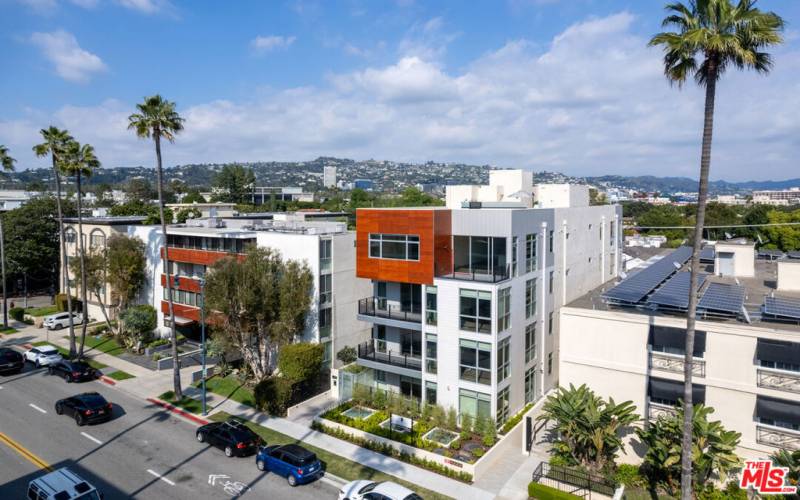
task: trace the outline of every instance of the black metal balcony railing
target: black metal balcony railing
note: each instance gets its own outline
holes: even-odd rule
[[[388,350],[384,352],[377,351],[372,341],[368,341],[358,345],[358,357],[364,359],[400,367],[421,371],[422,367],[422,358],[394,352]]]
[[[421,307],[417,306],[412,308],[412,310],[405,310],[399,307],[387,304],[386,299],[378,297],[370,297],[359,300],[358,306],[358,313],[362,315],[410,322],[421,323],[422,319]]]
[[[505,268],[495,269],[491,270],[487,269],[465,268],[457,268],[451,273],[439,277],[461,280],[491,283],[496,283],[510,279],[510,266],[505,266]]]

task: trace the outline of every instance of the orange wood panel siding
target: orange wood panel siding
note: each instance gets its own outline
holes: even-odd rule
[[[196,307],[181,304],[173,303],[174,312],[176,316],[194,320],[200,322],[200,309]],[[161,304],[161,308],[162,312],[165,316],[169,316],[169,309],[168,302],[162,299]]]
[[[179,285],[176,289],[187,291],[198,293],[200,293],[200,286],[198,281],[185,277],[181,277],[179,281]],[[161,276],[161,283],[162,287],[166,287],[166,277],[163,273]],[[174,282],[174,275],[172,278],[172,288],[175,289]]]
[[[169,247],[169,255],[170,261],[197,264],[209,266],[219,260],[228,256],[235,255],[240,259],[244,259],[244,254],[232,254],[225,252],[191,249]],[[163,247],[161,253],[163,259]]]
[[[435,257],[437,253],[435,234],[435,213],[439,210],[402,210],[358,209],[356,214],[357,264],[357,277],[385,281],[421,284],[432,284],[435,273]],[[415,261],[369,258],[369,233],[418,235],[420,240],[420,261]],[[449,211],[443,210],[449,214],[441,217],[439,230],[444,234],[450,234]],[[447,256],[448,249],[444,247],[440,259],[452,262],[452,257]]]

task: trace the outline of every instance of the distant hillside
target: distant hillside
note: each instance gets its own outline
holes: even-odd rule
[[[684,177],[628,176],[601,176],[599,177],[587,177],[586,181],[591,184],[650,192],[672,193],[681,192],[696,192],[698,187],[698,180]],[[749,192],[753,190],[774,190],[787,189],[791,187],[800,187],[800,178],[779,181],[748,181],[744,182],[710,181],[709,186],[710,192],[714,194],[728,194]]]

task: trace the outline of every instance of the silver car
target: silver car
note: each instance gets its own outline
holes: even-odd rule
[[[34,347],[24,353],[24,360],[33,363],[36,367],[47,366],[57,363],[63,359],[56,347],[49,345],[43,345],[41,346]]]
[[[51,330],[63,329],[69,326],[69,313],[65,312],[61,312],[53,315],[46,316],[43,322],[44,327]],[[83,323],[83,318],[82,314],[73,312],[73,324],[76,325]]]

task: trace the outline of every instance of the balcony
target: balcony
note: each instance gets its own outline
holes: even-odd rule
[[[387,303],[386,299],[378,297],[368,297],[358,301],[358,314],[362,316],[412,323],[421,324],[422,320],[421,308],[418,306],[411,306],[411,310],[407,310]]]
[[[666,417],[670,417],[676,415],[677,412],[675,407],[659,403],[648,401],[648,420],[654,421],[663,416]]]
[[[795,373],[784,371],[761,368],[757,368],[757,381],[758,387],[767,388],[791,393],[800,394],[800,373]]]
[[[421,371],[422,367],[422,358],[395,352],[388,350],[384,352],[377,352],[372,341],[368,341],[358,345],[358,358],[374,362],[398,367],[416,371]]]
[[[649,356],[649,366],[651,370],[657,370],[682,374],[684,371],[684,357],[681,355],[650,351]],[[694,358],[692,367],[693,375],[699,377],[705,377],[705,360],[698,358]]]
[[[471,281],[487,283],[498,283],[506,280],[510,278],[510,266],[505,266],[507,267],[491,271],[484,269],[477,270],[475,269],[470,270],[466,268],[461,270],[455,270],[453,273],[437,276],[441,278],[453,279],[465,281]]]
[[[761,424],[757,424],[757,434],[756,441],[760,444],[788,450],[792,451],[796,450],[800,450],[800,432]]]

